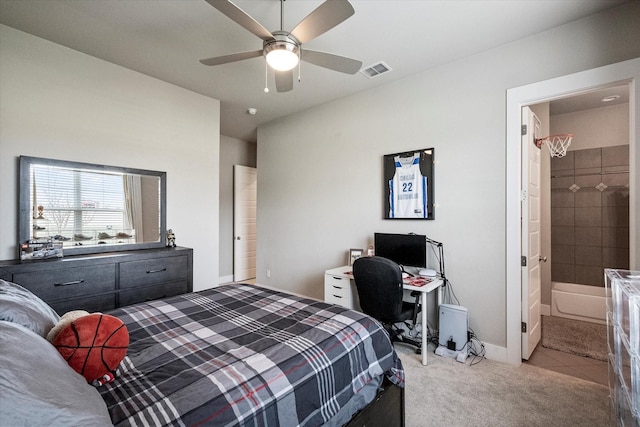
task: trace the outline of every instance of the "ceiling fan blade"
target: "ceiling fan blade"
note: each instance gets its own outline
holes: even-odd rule
[[[230,1],[226,0],[205,0],[211,5],[226,16],[263,40],[274,39],[273,35],[267,29],[245,12]]]
[[[302,49],[301,54],[301,59],[307,62],[336,71],[349,74],[355,74],[362,68],[362,62],[357,60],[341,56],[323,52],[305,49]]]
[[[256,51],[252,51],[236,53],[228,55],[216,57],[209,58],[200,60],[201,63],[205,65],[212,66],[224,64],[243,60],[261,56],[263,55],[263,50],[258,50]]]
[[[275,71],[275,78],[276,88],[277,92],[287,92],[293,90],[293,70],[287,71]]]
[[[301,44],[303,44],[315,38],[344,21],[355,13],[354,9],[348,0],[327,0],[306,17],[290,32]]]

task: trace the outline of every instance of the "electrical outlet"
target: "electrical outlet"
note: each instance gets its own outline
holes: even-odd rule
[[[266,273],[267,278],[271,278],[271,271],[272,270],[268,269],[267,268]]]

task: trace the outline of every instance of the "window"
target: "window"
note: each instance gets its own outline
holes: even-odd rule
[[[32,169],[32,185],[31,192],[34,201],[33,224],[33,238],[44,237],[62,236],[63,240],[73,240],[78,241],[94,239],[100,240],[106,236],[115,237],[117,233],[125,233],[129,227],[126,214],[123,178],[123,174],[98,172],[69,168],[51,167],[44,165],[35,165]]]

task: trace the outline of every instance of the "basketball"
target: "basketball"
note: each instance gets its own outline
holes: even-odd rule
[[[128,330],[122,321],[115,317],[99,313],[95,313],[78,318],[62,329],[54,339],[53,344],[70,366],[90,383],[115,370],[126,355],[129,339]]]

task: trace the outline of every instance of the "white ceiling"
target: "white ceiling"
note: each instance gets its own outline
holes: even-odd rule
[[[4,24],[73,49],[220,100],[221,104],[221,134],[249,141],[256,141],[256,126],[287,115],[420,72],[426,69],[520,39],[621,4],[628,0],[562,0],[548,1],[526,0],[351,0],[356,15],[302,47],[328,52],[361,60],[364,67],[383,61],[392,68],[391,72],[370,80],[360,73],[350,76],[302,62],[302,82],[295,82],[293,92],[276,93],[272,73],[269,80],[270,93],[265,93],[265,68],[263,58],[255,58],[231,64],[209,67],[199,64],[199,59],[262,48],[262,41],[201,0],[0,0],[0,23]],[[236,4],[269,30],[280,29],[280,4],[278,0],[236,0]],[[323,0],[286,0],[284,15],[284,30],[290,30],[309,13],[321,4]],[[246,113],[249,106],[258,109],[255,116]]]
[[[611,106],[629,102],[629,84],[615,86],[598,89],[584,93],[575,95],[552,101],[550,103],[550,116]],[[616,99],[608,100],[603,100],[609,97],[617,97]]]

